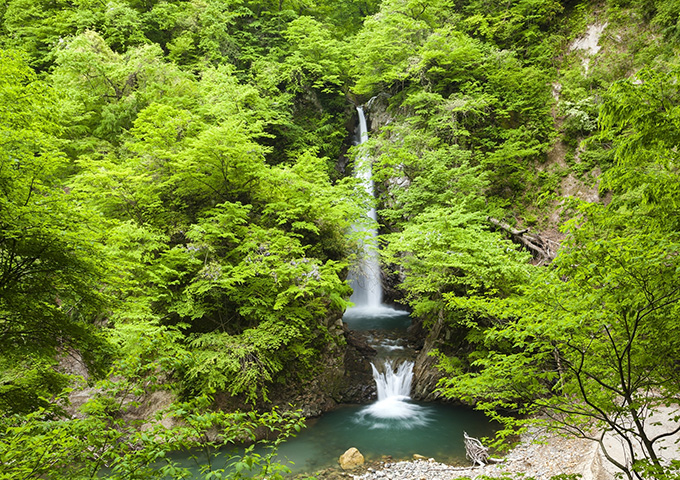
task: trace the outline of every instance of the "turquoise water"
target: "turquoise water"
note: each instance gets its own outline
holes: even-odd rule
[[[353,307],[347,310],[343,316],[343,320],[351,330],[363,331],[372,330],[383,330],[404,333],[411,324],[410,316],[409,312],[395,309],[385,306],[378,307]]]
[[[350,447],[357,447],[368,461],[377,460],[386,455],[396,459],[411,459],[414,454],[420,454],[444,462],[466,464],[463,431],[474,437],[492,436],[494,432],[493,427],[481,413],[466,408],[442,404],[410,402],[416,414],[406,419],[379,418],[368,411],[372,406],[345,406],[308,422],[308,427],[295,438],[282,445],[278,450],[279,461],[288,465],[294,473],[310,473],[323,468],[337,465],[338,458]],[[286,463],[291,460],[294,464]]]
[[[319,470],[338,466],[337,460],[349,447],[357,447],[367,461],[380,460],[384,455],[396,460],[412,459],[413,454],[423,455],[444,463],[470,465],[465,456],[463,432],[475,437],[492,436],[495,429],[481,413],[464,407],[432,403],[408,402],[413,410],[408,418],[383,418],[371,411],[378,403],[366,406],[343,406],[318,418],[307,420],[308,427],[295,437],[282,444],[278,449],[277,460],[288,467],[292,474],[306,473],[311,474]],[[180,462],[181,466],[188,467],[197,474],[200,469],[187,453],[173,455],[173,459]],[[214,465],[218,468],[224,466],[224,460],[216,460]],[[255,449],[256,453],[267,454],[265,449]],[[225,454],[233,453],[233,450],[224,450]],[[199,457],[199,463],[202,457],[199,452],[195,452]]]
[[[279,462],[288,466],[294,474],[306,473],[310,474],[322,469],[338,466],[337,459],[350,447],[357,447],[367,461],[378,460],[387,455],[395,460],[410,459],[415,453],[446,463],[468,465],[465,455],[463,431],[476,438],[492,436],[495,428],[484,415],[468,408],[444,404],[413,402],[405,394],[393,392],[382,396],[387,397],[368,405],[343,406],[318,418],[307,420],[307,428],[279,447],[277,457]],[[415,354],[405,340],[407,330],[411,323],[409,313],[382,305],[378,307],[356,307],[348,310],[342,319],[350,329],[364,333],[366,340],[379,352],[373,362],[379,366],[388,360],[396,365],[413,361]],[[185,455],[181,461],[187,467],[193,462]],[[256,453],[265,454],[269,451],[255,449]],[[403,372],[393,376],[403,378]]]

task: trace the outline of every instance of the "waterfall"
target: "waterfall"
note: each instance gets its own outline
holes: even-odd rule
[[[363,243],[363,255],[360,263],[353,267],[349,275],[349,280],[354,292],[349,300],[360,308],[380,308],[382,300],[382,288],[381,275],[377,245],[377,214],[374,206],[368,212],[368,216],[372,220],[369,226],[361,227],[369,241]],[[357,158],[355,166],[356,174],[369,196],[373,197],[373,186],[370,158],[361,151]],[[359,146],[368,139],[367,125],[362,106],[357,108],[359,119]]]
[[[404,318],[404,312],[394,309],[382,304],[382,286],[377,243],[377,221],[375,208],[371,208],[368,213],[371,220],[367,227],[361,224],[362,231],[366,234],[361,262],[351,268],[348,279],[354,291],[350,299],[355,305],[344,313],[343,320],[365,330],[366,323],[374,329],[377,322],[379,328],[385,328],[390,318]],[[424,408],[409,401],[413,371],[413,361],[404,361],[395,368],[389,360],[384,362],[383,373],[371,363],[378,393],[378,401],[362,409],[357,416],[358,421],[366,424],[371,428],[391,428],[398,424],[399,428],[413,428],[427,424],[428,416]],[[366,153],[360,150],[356,160],[355,168],[356,174],[369,196],[373,197],[373,184],[370,159]],[[359,119],[359,146],[368,139],[366,121],[362,107],[357,107]]]
[[[384,373],[379,372],[375,365],[371,363],[373,373],[373,377],[376,383],[377,391],[378,401],[386,400],[387,398],[394,397],[409,398],[411,387],[413,371],[413,362],[407,361],[402,362],[395,371],[392,362],[386,361],[384,365]]]
[[[410,402],[410,395],[413,365],[412,361],[404,361],[396,369],[389,360],[384,363],[384,372],[380,372],[375,365],[371,364],[378,393],[378,401],[364,408],[358,415],[358,419],[372,428],[394,428],[394,422],[398,422],[399,428],[408,429],[424,426],[429,422],[428,411],[421,406]]]

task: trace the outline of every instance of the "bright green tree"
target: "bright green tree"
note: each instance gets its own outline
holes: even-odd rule
[[[676,159],[677,70],[665,74],[641,72],[642,82],[623,81],[610,89],[601,118],[605,139],[618,135],[615,143],[617,164],[606,176],[607,185],[616,190],[609,205],[583,205],[580,210],[581,216],[570,223],[570,237],[550,269],[536,273],[534,280],[522,289],[522,294],[503,299],[449,297],[450,308],[491,322],[478,341],[479,349],[464,362],[459,358],[442,358],[442,365],[451,377],[441,383],[441,391],[448,396],[469,399],[496,416],[499,409],[547,415],[549,425],[599,443],[608,459],[629,479],[674,478],[677,472],[663,461],[663,440],[679,430],[655,433],[651,426],[661,415],[669,415],[676,421],[680,389],[676,363],[680,350],[675,338],[680,327],[680,288],[679,267],[680,239],[672,207],[677,180],[671,172]],[[626,455],[619,457],[606,449],[605,435],[612,435],[622,444]]]
[[[52,369],[57,355],[80,350],[92,369],[103,346],[96,333],[95,323],[100,320],[107,298],[101,283],[107,267],[105,260],[100,257],[101,241],[100,219],[95,212],[84,207],[81,198],[69,189],[64,180],[68,165],[66,157],[60,150],[59,127],[52,112],[57,104],[54,92],[36,78],[20,53],[13,51],[2,51],[0,55],[2,67],[0,74],[0,126],[2,137],[0,149],[0,331],[2,372],[0,383],[0,403],[3,409],[24,410],[36,407],[39,402],[38,397],[59,391],[64,379]]]
[[[225,412],[212,409],[212,398],[202,395],[185,402],[176,402],[159,412],[152,418],[134,419],[141,402],[151,394],[169,388],[166,382],[176,365],[187,352],[177,345],[178,332],[169,329],[147,328],[142,331],[127,331],[120,359],[109,378],[98,383],[95,391],[73,418],[61,418],[41,409],[28,415],[0,416],[0,479],[39,478],[54,480],[74,480],[100,478],[127,480],[204,478],[209,479],[272,478],[281,479],[288,468],[275,462],[276,447],[302,428],[303,424],[298,412]],[[190,468],[178,458],[178,452],[188,452],[196,467]],[[264,431],[273,436],[273,440],[257,438],[257,434]],[[253,442],[247,447],[241,446],[246,441]]]

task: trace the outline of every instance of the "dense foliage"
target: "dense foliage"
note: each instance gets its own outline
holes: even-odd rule
[[[0,98],[2,202],[0,333],[1,338],[2,478],[45,476],[52,478],[89,478],[107,465],[106,475],[117,478],[184,477],[181,468],[158,461],[169,451],[197,446],[212,430],[227,430],[204,449],[245,441],[264,427],[281,432],[280,442],[297,426],[278,414],[202,413],[193,399],[224,393],[266,410],[269,392],[279,383],[301,382],[315,373],[325,343],[341,341],[327,332],[328,317],[344,309],[350,291],[343,279],[354,245],[349,228],[363,210],[352,180],[339,179],[333,165],[347,140],[344,49],[331,33],[357,27],[346,22],[375,8],[369,3],[343,4],[343,13],[331,5],[245,4],[179,2],[59,3],[18,1],[2,3]],[[153,432],[140,429],[144,422],[132,422],[135,402],[153,386],[172,392],[179,402],[168,414],[179,418],[175,426],[152,424]],[[103,396],[75,410],[59,401],[74,380],[68,371],[85,371],[76,364],[84,363],[89,381]],[[129,367],[133,357],[147,374],[132,396],[106,386],[114,377],[138,384],[143,379]],[[235,467],[270,474],[256,455]],[[205,459],[207,477],[233,474],[211,468],[212,452]],[[142,348],[148,339],[155,339],[151,350]],[[322,24],[312,14],[329,20]]]
[[[302,385],[321,368],[321,351],[343,339],[330,334],[328,321],[347,307],[346,269],[359,250],[350,226],[362,220],[366,198],[337,159],[349,157],[354,104],[367,101],[376,118],[369,144],[377,190],[385,271],[401,279],[399,296],[420,323],[455,333],[440,342],[441,395],[472,401],[494,414],[541,411],[574,434],[591,437],[591,426],[639,441],[645,448],[628,452],[635,463],[618,465],[630,479],[671,475],[644,423],[649,412],[677,402],[678,259],[678,126],[677,5],[670,1],[587,3],[546,0],[476,1],[370,0],[301,2],[297,0],[112,1],[9,0],[0,2],[0,408],[0,478],[86,478],[98,473],[113,478],[183,477],[189,475],[165,455],[179,448],[215,448],[247,439],[263,428],[280,433],[279,442],[299,426],[298,416],[270,410],[270,397],[283,385]],[[563,247],[549,268],[532,265],[531,255],[510,240],[493,217],[513,227],[562,231]],[[171,427],[161,420],[132,422],[137,399],[159,388],[178,399],[163,415],[180,419]],[[270,476],[270,459],[250,452],[232,458],[233,472],[205,457],[207,479],[253,469]],[[78,410],[64,401],[74,381],[72,363],[83,363],[94,398]],[[587,24],[606,23],[602,54],[569,47]],[[561,188],[572,182],[599,182],[600,202],[565,201]],[[214,394],[260,410],[259,414],[213,411]]]
[[[599,133],[588,142],[612,145],[613,163],[602,176],[600,188],[611,196],[606,205],[581,202],[573,219],[564,225],[567,237],[550,268],[537,270],[512,293],[476,292],[472,295],[444,294],[452,317],[476,320],[467,337],[474,347],[470,354],[440,355],[440,365],[449,375],[440,384],[442,394],[469,400],[510,426],[523,426],[534,421],[544,422],[565,432],[597,442],[606,456],[628,479],[677,478],[677,466],[664,459],[665,441],[678,430],[656,430],[652,427],[659,421],[676,422],[679,397],[677,372],[678,344],[674,340],[678,326],[680,298],[677,257],[680,247],[674,207],[677,195],[677,151],[678,67],[672,64],[654,69],[641,69],[630,78],[615,82],[603,96],[599,116]],[[624,456],[614,454],[606,440],[612,437],[623,446]]]
[[[638,43],[624,48],[622,35],[609,49],[634,49],[642,60],[656,54],[655,67],[637,70],[645,61],[628,65],[615,53],[591,67],[588,55],[572,49],[556,73],[551,62],[570,27],[550,22],[564,7],[557,5],[532,5],[532,18],[519,6],[502,12],[505,22],[489,21],[498,12],[468,10],[462,19],[450,5],[383,3],[380,14],[365,23],[367,49],[359,51],[357,91],[390,94],[382,100],[393,117],[371,144],[377,174],[380,179],[385,262],[405,277],[400,286],[407,302],[421,321],[449,332],[438,340],[440,367],[447,376],[440,383],[440,393],[448,398],[468,400],[509,426],[505,434],[540,417],[564,432],[598,441],[609,459],[628,478],[673,478],[675,469],[663,460],[664,438],[673,432],[654,433],[651,424],[669,415],[674,420],[679,397],[676,360],[680,355],[675,337],[678,326],[677,228],[675,219],[677,190],[677,66],[672,62],[673,42],[664,50]],[[606,205],[572,200],[571,210],[561,207],[563,246],[550,268],[535,268],[497,232],[489,217],[503,217],[510,225],[551,229],[549,216],[567,176],[586,182],[591,171],[601,172],[600,195],[608,197]],[[604,15],[617,27],[641,14],[637,6],[611,5]],[[626,461],[606,449],[605,436],[613,436],[624,445]],[[560,172],[548,160],[556,155],[550,148],[565,150],[568,170]],[[641,37],[654,35],[654,18],[649,29],[636,32]],[[521,24],[520,32],[530,37],[512,34],[514,20]]]

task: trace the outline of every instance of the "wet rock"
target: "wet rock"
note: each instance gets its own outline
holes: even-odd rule
[[[367,341],[365,333],[350,330],[345,326],[345,336],[347,343],[343,359],[344,375],[337,400],[340,403],[369,403],[376,395],[375,384],[373,380],[370,363],[377,353],[375,349],[371,347]]]
[[[349,470],[357,468],[364,464],[364,456],[355,447],[351,447],[351,448],[341,455],[338,462],[343,470]]]
[[[345,331],[345,337],[348,345],[355,349],[358,353],[367,358],[371,358],[375,356],[377,352],[368,342],[365,333],[360,332],[352,330],[347,329]]]
[[[369,129],[374,132],[378,131],[381,128],[389,124],[393,121],[393,117],[388,111],[390,95],[384,92],[382,92],[377,95],[366,102],[365,109],[369,123]]]
[[[440,318],[430,330],[424,342],[423,347],[418,356],[415,363],[413,373],[413,392],[412,397],[417,400],[430,401],[437,399],[438,395],[436,389],[438,382],[441,378],[443,374],[435,367],[438,361],[436,357],[431,356],[430,352],[435,348],[441,347],[440,337],[445,336],[444,319]]]

